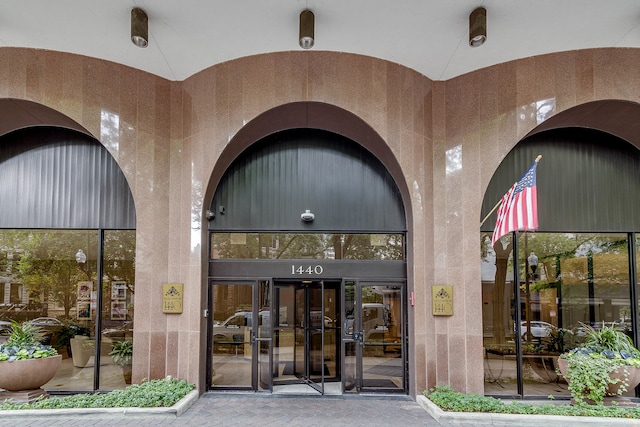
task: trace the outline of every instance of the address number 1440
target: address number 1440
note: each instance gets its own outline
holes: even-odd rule
[[[300,266],[292,265],[291,268],[291,275],[301,275],[305,274],[310,275],[321,275],[323,272],[323,267],[320,265],[310,266],[306,266],[298,265]]]

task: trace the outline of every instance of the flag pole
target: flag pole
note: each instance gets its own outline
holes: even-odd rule
[[[501,198],[487,215],[483,218],[480,224],[481,228],[486,221],[495,211],[499,206],[502,200]],[[535,159],[534,161],[537,163],[540,161],[543,156],[540,153]]]

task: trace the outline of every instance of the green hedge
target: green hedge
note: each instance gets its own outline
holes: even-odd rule
[[[131,385],[121,390],[116,390],[106,393],[80,394],[56,397],[42,398],[31,403],[16,403],[6,402],[0,405],[0,410],[41,409],[86,408],[148,407],[167,407],[172,406],[194,389],[194,385],[181,380],[168,377],[160,380],[145,381],[140,384]]]
[[[476,412],[518,414],[558,415],[567,416],[588,416],[622,418],[640,418],[640,408],[630,407],[595,405],[558,405],[551,403],[540,405],[535,405],[518,402],[509,403],[495,398],[474,394],[466,394],[454,391],[448,386],[440,386],[422,393],[444,411],[459,412]]]

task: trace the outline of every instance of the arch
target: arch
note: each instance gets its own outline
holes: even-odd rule
[[[569,231],[596,232],[635,231],[640,230],[640,223],[636,213],[640,211],[640,188],[637,184],[636,172],[640,166],[640,124],[640,104],[627,101],[606,100],[592,102],[571,108],[549,119],[533,130],[514,146],[494,173],[484,194],[481,215],[482,219],[540,153],[544,156],[538,167],[538,207],[540,226],[539,231]],[[482,224],[481,231],[492,231],[496,216],[495,212]],[[568,193],[563,193],[561,188],[572,187]]]
[[[412,223],[412,214],[409,190],[401,168],[397,160],[387,144],[367,123],[352,113],[336,106],[319,102],[294,102],[273,108],[259,115],[244,126],[232,139],[222,152],[212,172],[204,200],[211,201],[214,193],[221,179],[234,160],[252,144],[268,136],[280,131],[299,128],[312,128],[328,131],[349,138],[362,146],[373,154],[386,168],[394,180],[399,191],[404,205],[407,225]],[[408,227],[408,243],[410,245],[411,227]]]
[[[594,101],[572,107],[549,118],[526,135],[524,139],[552,129],[569,128],[586,128],[599,130],[616,136],[632,144],[640,149],[640,112],[640,104],[630,101],[610,99]]]
[[[32,127],[43,126],[52,126],[77,131],[93,138],[93,135],[83,127],[72,119],[65,115],[47,106],[28,100],[8,98],[4,98],[0,100],[0,137],[16,130]]]
[[[406,222],[403,205],[396,185],[384,166],[370,153],[352,140],[330,132],[310,128],[281,131],[267,137],[248,148],[230,167],[217,188],[210,210],[209,225],[212,230],[272,231],[337,232],[406,232]],[[312,221],[301,221],[301,213],[310,208],[316,218]]]
[[[0,181],[6,184],[0,188],[0,205],[3,211],[0,217],[0,228],[41,228],[136,229],[135,207],[131,191],[125,176],[113,156],[84,128],[66,115],[48,107],[31,101],[16,99],[0,99]]]

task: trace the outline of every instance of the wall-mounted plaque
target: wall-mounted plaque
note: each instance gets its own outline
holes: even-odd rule
[[[183,284],[171,283],[173,284],[163,284],[163,313],[182,313],[183,309]]]
[[[453,315],[453,287],[449,285],[433,285],[432,288],[432,315]]]

